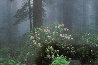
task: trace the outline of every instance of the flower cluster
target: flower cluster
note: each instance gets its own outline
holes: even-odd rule
[[[35,31],[31,32],[30,39],[34,45],[35,44],[36,44],[41,47],[44,45],[42,44],[48,44],[53,42],[56,41],[60,43],[64,43],[64,45],[67,40],[72,40],[73,39],[71,35],[68,35],[66,32],[70,29],[64,28],[64,24],[53,24],[52,26],[48,27],[41,26],[40,28],[34,28],[34,30]]]
[[[94,46],[98,46],[97,44],[96,44],[98,41],[98,36],[92,34],[92,35],[89,34],[81,36],[80,38],[80,34],[78,38],[75,34],[75,38],[73,35],[68,34],[69,29],[65,28],[64,25],[65,24],[53,24],[49,27],[42,26],[39,28],[34,28],[33,31],[32,30],[29,36],[29,40],[31,41],[27,42],[27,43],[25,47],[26,47],[26,48],[25,52],[26,56],[33,57],[31,56],[35,57],[35,55],[39,55],[41,58],[45,58],[45,61],[47,57],[48,59],[48,60],[55,57],[62,56],[66,56],[69,60],[77,58],[80,60],[82,60],[80,59],[84,60],[84,55],[85,57],[85,58],[89,58],[92,59],[96,58],[96,54],[94,54],[95,52],[94,53],[92,49],[91,52],[90,50],[84,49],[84,45],[83,44],[87,43],[87,44],[86,46],[90,46],[88,44],[90,44],[94,45],[93,44],[93,43],[97,45]],[[85,53],[90,52],[88,53],[90,55],[86,56],[87,54]],[[78,45],[77,45],[78,43],[82,43]],[[48,64],[43,64],[46,65]],[[75,44],[73,44],[74,42]],[[76,44],[76,46],[74,45]],[[83,51],[85,50],[85,52]],[[88,60],[90,59],[86,59]],[[58,47],[55,47],[56,46]],[[90,47],[87,47],[88,48]]]
[[[58,54],[59,52],[59,50],[56,50],[52,47],[54,46],[48,46],[48,48],[46,48],[47,57],[49,58],[53,58],[60,55]]]
[[[57,45],[61,45],[62,46],[66,44],[66,42],[73,39],[72,36],[67,34],[69,30],[70,29],[65,28],[64,25],[65,24],[53,24],[49,27],[42,26],[38,28],[34,28],[30,33],[29,35],[28,33],[29,40],[24,43],[26,43],[23,49],[26,49],[22,51],[24,52],[21,52],[24,54],[21,54],[26,56],[23,58],[27,59],[29,57],[37,57],[39,54],[41,57],[41,54],[42,56],[45,51],[42,51],[42,49],[46,46],[51,45],[49,44],[53,45],[51,44]],[[49,49],[47,52],[48,54],[47,55],[48,57],[52,56],[50,57],[59,56],[58,52],[60,52],[58,50],[54,50],[54,48],[52,51],[52,47],[49,48],[51,48],[51,53],[48,53],[49,50],[50,51]]]

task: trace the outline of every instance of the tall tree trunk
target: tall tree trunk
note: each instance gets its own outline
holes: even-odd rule
[[[31,11],[32,13],[31,6],[31,0],[28,1],[29,11],[29,15],[30,27],[30,32],[32,29],[32,21],[33,23],[32,19],[32,15]]]
[[[42,0],[33,0],[33,26],[36,27],[40,27],[42,24],[42,8],[43,10],[42,5]]]
[[[95,25],[96,29],[96,33],[98,33],[98,0],[96,0],[96,4],[95,2],[96,6],[96,20]]]
[[[68,1],[64,0],[66,1],[62,0],[64,1],[63,4],[63,10],[64,8],[63,13],[63,23],[66,25],[64,26],[71,30],[72,28],[72,1]],[[69,6],[68,7],[68,5],[69,5]]]
[[[98,33],[98,0],[96,0],[95,4],[96,8],[96,16],[95,27],[96,33]]]

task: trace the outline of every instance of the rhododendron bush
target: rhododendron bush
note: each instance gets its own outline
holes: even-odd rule
[[[54,45],[61,46],[62,47],[66,45],[68,41],[73,40],[72,36],[68,34],[67,34],[69,30],[70,29],[64,28],[64,24],[53,24],[49,27],[42,26],[39,28],[34,28],[30,33],[28,36],[29,36],[29,40],[24,43],[26,43],[25,48],[24,46],[22,53],[21,51],[22,55],[20,56],[24,56],[25,54],[25,57],[21,57],[25,59],[26,62],[28,59],[28,57],[36,58],[40,55],[42,54],[40,53],[44,52],[42,50],[43,48],[46,49],[45,47],[48,47],[50,45]]]
[[[83,35],[80,35],[79,33],[79,35],[75,33],[76,34],[69,33],[69,29],[65,28],[64,24],[53,24],[49,27],[42,26],[39,28],[35,28],[28,34],[26,38],[29,38],[25,41],[23,42],[25,42],[25,46],[23,47],[19,58],[21,59],[19,60],[23,60],[21,61],[28,64],[26,65],[33,65],[31,64],[42,65],[48,65],[52,63],[53,59],[53,58],[57,58],[58,57],[63,56],[67,58],[67,60],[71,60],[76,59],[81,60],[79,61],[83,64],[84,63],[90,63],[96,60],[97,56],[96,57],[96,52],[94,51],[92,45],[91,47],[92,44],[91,43],[92,43],[96,44],[98,40],[97,41],[97,36],[93,35],[88,36],[87,34]],[[89,44],[90,44],[91,44],[90,46]],[[85,54],[84,52],[85,50]]]
[[[63,43],[67,44],[66,43],[67,40],[71,40],[74,38],[70,37],[72,36],[65,33],[68,32],[69,29],[65,28],[64,29],[64,24],[54,24],[50,27],[46,27],[42,26],[39,28],[33,28],[35,29],[31,32],[30,36],[30,40],[33,41],[31,42],[41,47],[42,45],[51,43],[52,42],[57,42],[61,44]]]

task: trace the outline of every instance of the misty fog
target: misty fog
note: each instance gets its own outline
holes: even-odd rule
[[[66,27],[73,31],[82,32],[91,32],[95,33],[98,26],[97,27],[98,23],[97,22],[98,18],[96,17],[98,17],[97,13],[98,15],[97,3],[98,1],[96,0],[50,0],[46,0],[46,2],[43,2],[44,13],[43,20],[43,24],[46,26],[48,26],[54,22],[59,22],[57,23],[65,24],[65,28]],[[0,37],[1,43],[11,43],[13,44],[17,42],[17,37],[18,37],[30,31],[30,26],[28,18],[25,19],[27,20],[23,20],[25,21],[20,23],[16,25],[14,25],[14,24],[16,20],[17,19],[13,16],[16,14],[17,10],[21,8],[23,5],[23,3],[27,0],[3,0],[1,1],[0,2]]]
[[[98,65],[98,0],[0,0],[0,65],[59,65]]]

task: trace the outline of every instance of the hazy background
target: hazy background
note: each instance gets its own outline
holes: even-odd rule
[[[98,0],[46,0],[45,4],[43,1],[44,8],[43,6],[45,15],[43,18],[43,24],[46,26],[48,26],[54,22],[57,22],[62,24],[62,23],[66,25],[64,26],[75,32],[91,32],[96,33],[97,31],[98,25],[97,27],[98,23]],[[14,24],[16,20],[14,16],[16,14],[17,10],[21,8],[23,3],[24,3],[25,0],[0,0],[0,44],[6,44],[4,43],[8,44],[9,43],[14,44],[18,42],[18,37],[30,31],[29,21],[28,18],[23,22],[19,23],[20,24],[14,25]]]

